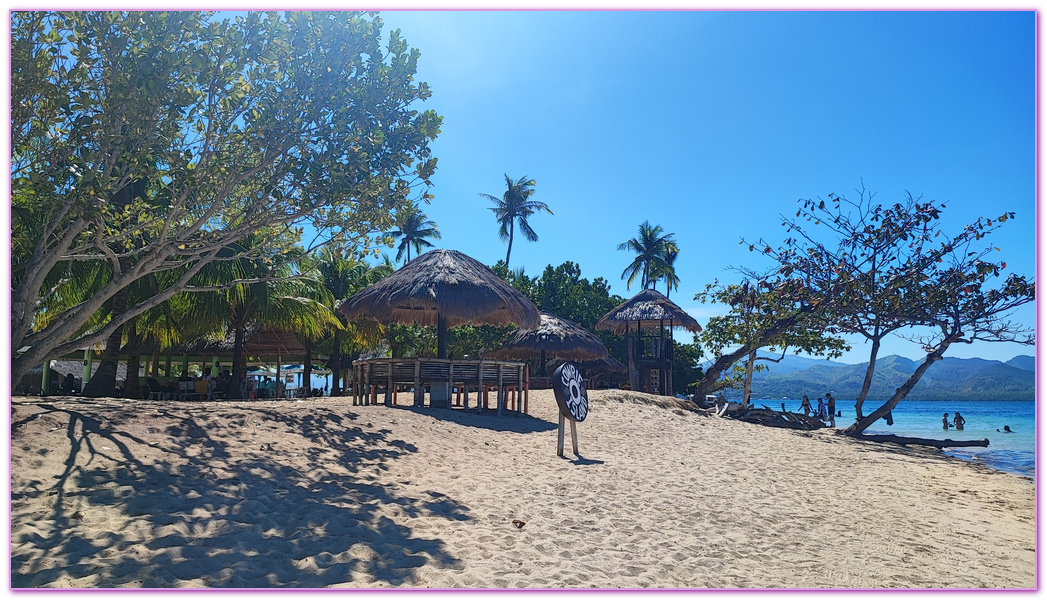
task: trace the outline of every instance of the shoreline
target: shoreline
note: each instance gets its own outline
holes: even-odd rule
[[[803,432],[770,428],[688,412],[670,399],[614,390],[591,391],[591,415],[578,426],[581,459],[556,457],[556,406],[550,390],[530,392],[530,416],[515,417],[407,407],[353,406],[349,398],[180,402],[64,397],[12,398],[12,587],[145,587],[674,588],[1033,588],[1035,584],[1035,481],[925,449],[862,442],[823,431]]]

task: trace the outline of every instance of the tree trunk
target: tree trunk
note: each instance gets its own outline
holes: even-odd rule
[[[312,345],[309,340],[305,340],[304,344],[305,348],[305,361],[303,366],[302,383],[304,390],[304,397],[311,397],[312,393],[311,381],[312,371],[312,363],[313,359],[312,352]]]
[[[135,322],[133,320],[124,325],[127,330],[128,343],[126,348],[130,350],[128,355],[125,381],[122,392],[122,396],[126,398],[142,398],[143,396],[137,375],[140,364],[140,358],[138,353],[140,340],[136,330]]]
[[[123,327],[117,327],[106,341],[106,347],[100,358],[98,369],[83,388],[82,395],[86,397],[113,397],[115,393],[117,371],[123,334]],[[122,314],[126,309],[128,290],[124,288],[116,293],[113,297],[110,313],[113,319]],[[127,373],[127,380],[137,379],[137,371]],[[121,264],[126,259],[121,259]]]
[[[733,352],[719,357],[703,374],[703,378],[699,382],[696,391],[697,397],[703,398],[714,390],[721,374],[732,366],[739,359],[753,351],[765,346],[797,323],[801,316],[812,311],[812,307],[804,306],[791,316],[782,319],[761,334],[753,343],[742,346]]]
[[[887,402],[868,416],[863,418],[844,430],[844,434],[857,437],[866,429],[895,408],[919,381],[927,370],[936,362],[941,360],[944,353],[957,337],[951,336],[944,340],[930,353],[926,357],[916,370]]]
[[[865,399],[871,387],[875,368],[875,364],[880,344],[880,338],[874,337],[872,341],[872,347],[863,385],[857,398],[855,405],[857,420],[863,419],[862,408]]]
[[[334,331],[333,348],[331,358],[332,363],[334,366],[332,369],[332,380],[330,394],[332,396],[342,396],[339,387],[341,372],[341,331],[337,329]]]
[[[512,245],[514,236],[515,223],[511,221],[510,226],[510,231],[507,251],[506,260],[506,267],[509,268],[509,262],[511,250]]]
[[[754,365],[756,357],[756,351],[754,348],[748,355],[746,363],[746,369],[743,387],[743,405],[748,405],[750,402],[751,387]]]
[[[246,334],[246,326],[242,323],[236,323],[234,326],[234,340],[233,355],[232,374],[226,394],[226,398],[231,398],[240,397],[240,382],[246,379],[246,366],[243,354]]]
[[[924,438],[906,437],[894,435],[855,435],[855,439],[877,442],[884,442],[895,443],[901,445],[917,445],[930,446],[939,448],[962,447],[985,447],[989,446],[989,439],[969,440],[950,440],[952,439],[939,440]]]

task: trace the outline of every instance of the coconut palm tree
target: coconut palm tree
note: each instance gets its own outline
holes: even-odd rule
[[[321,249],[315,259],[315,268],[323,285],[332,300],[330,308],[339,321],[338,325],[327,329],[328,335],[318,347],[326,350],[336,363],[333,373],[331,394],[339,394],[341,373],[338,357],[350,351],[379,343],[384,332],[382,326],[374,320],[363,317],[348,321],[336,309],[340,303],[357,292],[395,271],[395,267],[386,255],[384,263],[374,267],[363,261],[350,257],[356,253],[340,245],[328,245]]]
[[[508,268],[515,228],[517,222],[524,237],[531,242],[538,241],[538,236],[528,223],[528,218],[538,211],[543,210],[549,214],[554,214],[545,203],[529,199],[534,193],[535,180],[522,177],[514,182],[506,173],[505,177],[507,189],[500,198],[482,192],[480,196],[492,201],[496,206],[490,209],[495,213],[499,228],[499,236],[502,241],[507,241],[508,245],[505,263]]]
[[[674,244],[666,246],[663,258],[666,264],[666,268],[658,271],[655,276],[656,280],[665,280],[667,287],[666,297],[668,298],[671,290],[678,289],[680,278],[676,275],[674,265],[679,253],[679,248]]]
[[[656,281],[671,272],[671,278],[675,278],[675,271],[666,259],[667,252],[670,248],[675,251],[677,249],[674,234],[670,233],[666,234],[661,226],[651,226],[649,221],[644,221],[639,228],[639,235],[619,245],[618,250],[628,250],[636,253],[636,257],[622,273],[622,279],[627,279],[627,288],[631,286],[639,275],[642,289],[653,289]]]
[[[436,222],[428,219],[427,215],[414,203],[410,203],[402,211],[398,211],[396,218],[397,230],[389,232],[394,239],[400,239],[396,261],[400,261],[406,250],[406,263],[411,261],[411,247],[414,247],[416,254],[420,254],[423,248],[431,248],[435,246],[425,238],[441,239],[441,233]]]
[[[236,392],[240,381],[247,376],[243,350],[248,330],[254,328],[278,327],[292,331],[304,337],[318,337],[325,327],[339,324],[338,320],[327,306],[330,302],[326,291],[318,279],[298,267],[304,256],[299,248],[288,248],[276,255],[260,255],[255,258],[243,258],[244,247],[230,251],[230,256],[239,256],[231,260],[214,262],[199,272],[190,285],[218,288],[214,291],[188,294],[186,308],[199,324],[207,324],[215,328],[224,328],[234,336],[233,359],[233,375],[230,392]],[[265,234],[259,234],[241,243],[245,247],[259,247],[258,241]],[[226,287],[225,282],[237,280],[256,280],[252,282]]]

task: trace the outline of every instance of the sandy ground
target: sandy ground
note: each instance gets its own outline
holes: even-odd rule
[[[551,392],[532,392],[529,416],[517,417],[401,407],[353,406],[349,399],[196,403],[68,398],[14,398],[12,408],[11,587],[214,587],[755,588],[1034,588],[1035,511],[1033,482],[936,453],[854,441],[826,431],[804,432],[767,428],[656,404],[654,397],[623,392],[591,392],[591,414],[579,427],[581,456],[556,457],[557,409]]]

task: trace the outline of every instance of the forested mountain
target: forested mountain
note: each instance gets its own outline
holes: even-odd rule
[[[946,358],[932,366],[908,396],[909,400],[1033,400],[1035,387],[1034,358],[1030,356],[1019,356],[1005,363],[995,360]],[[787,356],[780,364],[767,363],[770,369],[754,374],[753,399],[768,395],[774,398],[797,398],[806,393],[813,400],[831,391],[840,403],[856,398],[864,379],[867,363],[853,365]],[[873,386],[868,397],[871,402],[884,402],[915,370],[919,362],[895,355],[890,355],[877,360]]]

